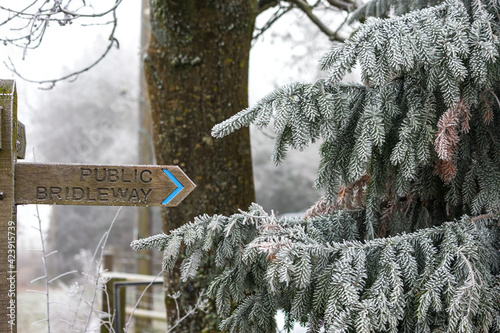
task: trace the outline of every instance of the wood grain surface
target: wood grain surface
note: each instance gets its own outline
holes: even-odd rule
[[[17,163],[15,167],[15,204],[89,205],[110,206],[164,206],[171,207],[176,206],[196,187],[178,166],[134,165],[104,165]]]

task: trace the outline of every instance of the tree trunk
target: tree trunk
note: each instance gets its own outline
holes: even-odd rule
[[[179,165],[198,187],[177,207],[163,210],[162,215],[164,232],[176,228],[202,214],[234,214],[238,208],[246,209],[254,199],[254,194],[249,134],[248,130],[242,130],[223,140],[214,140],[210,134],[211,128],[247,106],[247,93],[249,53],[256,14],[256,1],[247,0],[216,1],[212,0],[150,0],[152,33],[145,63],[145,71],[153,121],[153,138],[157,163]],[[165,277],[166,295],[171,294],[178,290],[182,292],[181,311],[194,303],[199,293],[198,286],[207,285],[211,278],[210,268],[201,268],[196,281],[180,284],[178,271]],[[176,328],[175,332],[208,332],[216,330],[217,320],[214,314],[202,314],[183,322],[181,327]],[[168,323],[173,324],[177,316],[175,306],[170,298],[166,297]]]

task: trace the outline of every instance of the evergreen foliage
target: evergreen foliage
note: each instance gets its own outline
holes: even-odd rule
[[[318,332],[322,327],[328,332],[477,332],[498,331],[499,323],[498,248],[497,222],[487,217],[471,219],[465,215],[460,221],[445,223],[437,227],[422,229],[412,233],[362,242],[358,241],[357,222],[364,212],[339,210],[332,215],[307,218],[277,218],[264,212],[260,206],[254,204],[248,211],[228,217],[219,215],[204,215],[168,234],[162,234],[134,242],[132,247],[136,250],[153,247],[159,248],[164,253],[163,268],[173,268],[182,247],[185,255],[181,270],[184,281],[195,275],[202,255],[214,252],[216,265],[223,271],[209,286],[207,294],[215,299],[218,314],[224,318],[220,328],[233,332],[275,332],[274,318],[278,309],[286,311],[286,327],[293,327],[294,322],[308,323],[311,332]],[[233,310],[232,304],[239,304]]]
[[[317,140],[322,141],[316,187],[325,189],[325,197],[302,218],[279,218],[266,214],[258,205],[232,216],[202,216],[172,232],[133,242],[134,249],[157,247],[164,252],[164,268],[172,268],[181,250],[185,255],[181,270],[183,280],[193,277],[203,254],[214,253],[215,263],[223,272],[209,285],[209,293],[216,301],[218,314],[224,318],[220,328],[233,332],[272,332],[275,326],[274,315],[279,308],[285,311],[288,329],[295,322],[307,323],[310,332],[417,332],[500,332],[500,290],[498,286],[498,220],[500,209],[500,157],[499,42],[500,4],[496,1],[418,1],[374,0],[360,8],[354,17],[364,22],[344,43],[336,43],[321,61],[322,68],[329,71],[329,78],[310,84],[294,83],[275,90],[256,104],[214,127],[212,134],[220,138],[244,126],[272,127],[277,136],[272,158],[277,164],[283,160],[289,147],[300,150]],[[358,63],[361,69],[363,84],[343,83],[340,79]]]

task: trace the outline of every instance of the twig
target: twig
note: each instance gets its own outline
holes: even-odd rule
[[[178,291],[172,295],[167,295],[168,297],[173,299],[175,304],[177,317],[177,321],[180,321],[180,311],[179,306],[178,299],[180,296],[180,291]]]
[[[289,2],[294,4],[307,15],[312,22],[324,33],[331,39],[334,40],[344,41],[343,40],[339,40],[334,31],[330,30],[312,11],[312,6],[309,5],[306,1],[302,0],[288,0]]]
[[[76,270],[71,270],[73,271],[66,272],[59,275],[55,277],[50,280],[49,279],[49,284],[56,280],[60,279],[60,278],[65,276],[68,275],[73,274],[79,272]]]
[[[35,5],[38,1],[39,0],[36,0],[30,4],[18,13],[16,13],[12,16],[9,17],[4,21],[0,23],[0,26],[4,25],[16,18],[22,13],[27,11],[27,10]],[[5,10],[9,12],[13,12],[10,9],[3,6],[0,6],[0,9]]]
[[[262,28],[258,28],[256,29],[257,33],[251,38],[254,40],[258,39],[262,34],[266,31],[280,18],[294,8],[293,6],[284,6],[280,5],[279,7],[273,15],[269,19],[264,25]]]
[[[204,296],[204,291],[201,291],[199,296],[196,302],[194,307],[190,307],[186,313],[183,317],[180,317],[180,313],[177,298],[179,297],[175,297],[169,296],[173,298],[176,305],[178,319],[177,319],[176,323],[167,330],[166,333],[169,333],[173,331],[181,322],[185,320],[190,316],[195,314],[198,310],[202,311],[206,311],[205,310],[208,305],[208,301]]]
[[[76,10],[69,10],[69,3],[62,7],[62,1],[56,1],[52,7],[48,9],[44,9],[44,6],[49,3],[49,1],[43,0],[35,0],[35,1],[21,10],[15,10],[11,8],[0,5],[0,9],[15,15],[7,19],[3,22],[0,25],[2,25],[11,20],[17,17],[22,17],[31,20],[41,20],[50,19],[55,21],[60,19],[51,19],[59,14],[65,14],[65,16],[71,16],[65,20],[72,21],[79,18],[94,18],[103,17],[113,12],[115,12],[122,2],[122,0],[116,0],[113,6],[102,12],[90,14],[84,14],[78,13],[78,10],[91,6],[85,5]],[[41,3],[38,9],[31,13],[26,11],[37,3]]]
[[[42,221],[40,216],[39,211],[38,205],[36,205],[36,217],[38,221],[38,226],[41,242],[43,256],[42,254],[42,265],[43,263],[44,276],[42,277],[45,281],[46,308],[46,314],[47,328],[48,332],[51,332],[50,323],[50,290],[48,276],[48,270],[46,258],[45,253],[46,253],[45,246],[45,237],[43,236],[42,225]],[[36,281],[37,279],[33,280]]]
[[[122,207],[119,207],[108,229],[102,237],[97,246],[91,261],[89,267],[88,271],[90,272],[91,267],[95,261],[100,245],[101,246],[99,259],[97,267],[97,272],[99,272],[103,258],[104,252],[104,248],[107,242],[110,233],[121,211]],[[91,303],[90,304],[90,308],[93,309],[93,308],[97,294],[98,288],[99,278],[95,278],[94,291],[92,297]],[[88,330],[90,322],[91,316],[89,315],[85,326],[84,333]],[[85,290],[87,282],[89,278],[87,277],[85,281],[85,284],[81,294],[83,300],[83,294]],[[77,307],[78,310],[81,301]]]
[[[472,217],[470,219],[471,222],[475,222],[479,220],[486,219],[490,219],[495,218],[495,214],[491,213],[487,214],[484,214]]]
[[[134,314],[139,305],[140,302],[143,297],[148,289],[150,288],[157,279],[158,278],[164,273],[164,270],[161,271],[161,272],[157,274],[155,278],[145,287],[138,299],[134,307],[131,312],[130,316],[125,326],[124,333],[128,332],[128,329]]]
[[[78,14],[77,12],[71,11],[68,10],[64,8],[60,8],[60,12],[64,13],[65,14],[70,15],[76,18],[82,18],[80,17],[91,18],[102,17],[112,12],[115,13],[115,12],[118,7],[122,2],[122,0],[116,0],[114,6],[103,12],[94,14]]]
[[[352,11],[355,7],[355,1],[349,0],[345,1],[339,0],[327,0],[328,3],[333,6],[347,11]]]
[[[265,1],[259,1],[259,14],[271,7],[279,5],[279,7],[269,20],[265,23],[263,27],[256,29],[257,33],[253,37],[254,40],[261,36],[264,32],[270,28],[276,21],[293,8],[297,8],[304,12],[310,20],[313,23],[318,27],[321,32],[328,36],[330,40],[342,42],[347,38],[339,33],[341,29],[347,22],[349,17],[349,13],[356,8],[355,1],[351,0],[327,0],[330,6],[341,11],[345,11],[348,15],[341,24],[337,27],[335,31],[331,30],[313,11],[313,9],[319,6],[323,1],[319,0],[311,6],[306,0],[285,0],[279,1],[267,0]],[[287,2],[291,4],[286,7],[282,5],[282,2]]]

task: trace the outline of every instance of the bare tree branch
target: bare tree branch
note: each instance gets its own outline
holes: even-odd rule
[[[50,89],[59,81],[70,79],[76,79],[77,76],[91,69],[101,62],[110,51],[114,45],[119,46],[115,34],[117,23],[116,10],[123,0],[113,0],[109,7],[101,11],[95,11],[91,3],[82,0],[78,7],[71,5],[73,0],[35,0],[19,10],[0,5],[0,9],[8,13],[9,17],[0,23],[0,26],[10,25],[11,36],[0,36],[0,41],[6,45],[9,44],[23,49],[23,60],[28,50],[39,48],[45,35],[46,30],[50,22],[56,22],[60,25],[64,26],[73,23],[79,19],[87,18],[89,19],[104,18],[111,15],[112,19],[105,22],[100,22],[84,23],[80,26],[101,25],[112,25],[111,30],[108,38],[109,44],[98,59],[88,66],[82,69],[56,79],[44,80],[34,80],[26,77],[19,72],[11,59],[9,57],[9,64],[5,63],[6,67],[19,77],[28,82],[43,84],[49,84],[49,86],[41,89]],[[91,8],[92,12],[87,11]]]
[[[355,7],[355,1],[353,0],[327,0],[328,3],[333,6],[346,11],[351,12]]]
[[[124,0],[115,0],[114,5],[102,12],[87,14],[80,14],[78,11],[89,6],[85,5],[75,10],[68,10],[71,0],[69,0],[67,4],[63,6],[63,0],[35,0],[35,1],[23,9],[21,10],[16,10],[0,5],[0,9],[6,11],[15,15],[15,16],[9,18],[5,21],[9,21],[17,17],[23,17],[31,20],[36,19],[40,19],[51,18],[60,14],[64,14],[65,19],[73,20],[79,18],[96,18],[105,16],[115,11],[122,2]],[[35,12],[29,12],[28,10],[36,4],[41,2],[41,3]],[[48,9],[44,9],[45,5],[49,4],[51,1],[55,1],[52,7]],[[56,18],[51,20],[61,20]],[[6,22],[2,22],[1,26]]]
[[[109,43],[105,51],[101,54],[99,58],[95,60],[92,64],[82,69],[63,76],[55,79],[41,80],[36,80],[30,79],[22,75],[16,68],[9,56],[9,64],[5,63],[6,67],[10,70],[16,75],[22,79],[28,82],[42,84],[49,84],[49,86],[40,89],[50,89],[54,87],[58,82],[70,79],[75,79],[81,74],[89,70],[94,67],[104,59],[111,50],[114,44],[119,49],[119,44],[118,40],[114,37],[117,25],[116,12],[113,12],[113,27],[108,39]]]
[[[264,25],[262,28],[257,28],[255,29],[256,33],[254,34],[253,39],[255,40],[258,38],[274,24],[280,18],[294,8],[294,7],[290,5],[284,6],[280,4],[280,6],[270,18]]]
[[[345,40],[346,37],[340,34],[340,31],[345,25],[349,16],[347,14],[346,19],[333,30],[315,14],[314,9],[321,7],[322,8],[331,8],[348,14],[356,8],[356,0],[326,0],[326,4],[324,0],[317,0],[315,4],[310,5],[307,0],[259,0],[259,13],[261,13],[269,8],[279,6],[279,7],[262,28],[256,28],[257,33],[255,34],[254,39],[259,37],[267,30],[282,16],[293,8],[297,8],[307,15],[308,18],[326,35],[332,40],[341,42]],[[283,3],[287,3],[290,5],[283,5]]]
[[[307,15],[312,22],[324,33],[332,40],[337,40],[341,41],[345,40],[343,38],[339,38],[334,31],[330,30],[330,28],[325,25],[312,11],[312,6],[309,5],[306,1],[302,0],[286,0],[294,4]]]
[[[8,18],[3,22],[0,23],[0,26],[4,25],[11,21],[17,17],[22,13],[28,10],[35,5],[38,1],[39,0],[35,0],[35,1],[26,7],[18,13],[15,14],[15,15]],[[3,6],[0,6],[0,9],[6,10],[10,12],[13,12],[9,9],[7,9]]]
[[[20,78],[29,82],[50,85],[43,89],[50,89],[59,81],[73,79],[97,65],[108,54],[115,43],[118,47],[118,42],[115,37],[116,21],[116,10],[124,0],[113,0],[108,9],[97,12],[84,12],[84,10],[93,9],[92,3],[82,0],[78,2],[79,7],[71,6],[74,0],[34,0],[21,9],[17,10],[0,4],[0,9],[8,13],[9,17],[0,23],[0,26],[13,25],[18,24],[18,27],[11,27],[12,36],[0,36],[0,42],[13,45],[23,49],[23,59],[28,51],[40,47],[50,22],[56,22],[60,25],[66,25],[74,23],[78,19],[87,18],[92,19],[112,15],[112,20],[107,22],[94,22],[85,24],[81,26],[112,24],[112,29],[108,38],[109,44],[100,57],[90,65],[75,72],[56,79],[44,80],[34,80],[21,75],[10,58],[7,67]],[[346,38],[340,34],[340,30],[346,25],[346,20],[335,26],[333,31],[316,13],[320,6],[324,9],[330,8],[347,13],[355,9],[356,5],[356,0],[318,0],[311,6],[307,0],[258,0],[258,7],[259,14],[272,7],[278,7],[263,26],[255,30],[254,39],[259,37],[284,15],[295,8],[299,9],[325,34],[332,40],[342,41]]]
[[[101,17],[106,15],[112,12],[115,12],[118,7],[122,2],[122,0],[116,0],[114,6],[105,11],[100,13],[88,14],[80,14],[75,11],[70,11],[65,8],[60,8],[60,11],[65,14],[73,16],[74,18],[78,18],[82,17],[91,18]]]
[[[278,0],[260,0],[258,3],[258,13],[261,13],[270,8],[278,5],[280,1]]]

